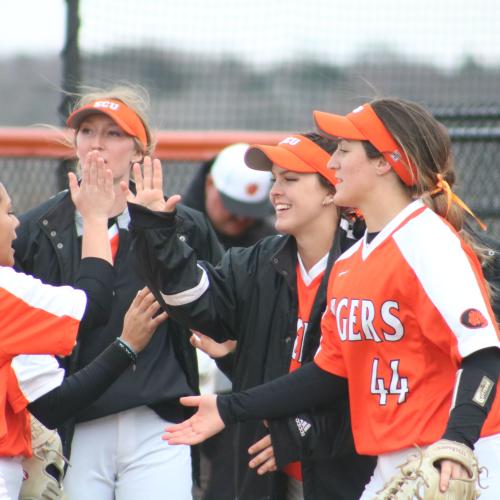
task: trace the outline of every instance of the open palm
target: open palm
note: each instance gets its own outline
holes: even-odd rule
[[[170,212],[174,211],[177,204],[180,200],[180,195],[175,195],[165,200],[163,192],[163,180],[161,162],[157,159],[151,160],[150,156],[145,156],[143,164],[143,170],[138,162],[133,165],[133,175],[136,187],[136,193],[134,194],[129,190],[127,186],[121,185],[126,193],[128,202],[138,204],[152,211],[166,212]]]
[[[174,424],[167,427],[162,438],[170,444],[183,444],[192,445],[200,443],[224,429],[225,425],[220,416],[217,408],[216,399],[216,395],[210,395],[181,397],[180,401],[182,405],[190,407],[198,407],[197,412],[190,418],[178,424]]]

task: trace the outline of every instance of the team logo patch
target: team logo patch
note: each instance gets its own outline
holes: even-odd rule
[[[469,328],[481,328],[486,327],[488,323],[486,319],[481,312],[476,309],[471,308],[463,312],[460,319],[463,325]]]
[[[395,151],[390,154],[390,155],[393,161],[397,162],[401,161],[401,156],[399,152],[397,151]]]
[[[247,194],[247,195],[252,196],[256,194],[258,190],[259,186],[257,184],[253,183],[250,183],[246,185],[245,190]]]

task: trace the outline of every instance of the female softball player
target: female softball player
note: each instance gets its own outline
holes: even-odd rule
[[[22,459],[30,454],[32,442],[29,436],[29,423],[27,410],[50,428],[55,427],[98,398],[136,358],[137,354],[146,346],[158,324],[166,319],[165,314],[156,314],[159,306],[147,289],[142,290],[134,300],[126,315],[121,336],[86,368],[63,380],[64,371],[53,356],[41,353],[68,354],[74,346],[76,331],[106,322],[111,301],[114,272],[112,266],[112,255],[107,226],[108,212],[113,203],[111,171],[106,174],[104,164],[90,153],[83,168],[81,184],[70,173],[70,187],[72,198],[82,216],[84,227],[82,246],[82,265],[75,285],[82,290],[76,290],[68,286],[58,287],[43,284],[38,280],[12,270],[13,260],[12,242],[19,222],[12,212],[10,199],[4,187],[0,184],[0,231],[3,235],[0,248],[2,311],[2,371],[8,376],[5,415],[7,430],[0,446],[0,497],[17,499],[24,468],[29,467],[30,475],[23,480],[20,498],[42,497],[49,484],[53,494],[60,490],[62,477],[58,477],[51,461],[57,454],[56,435],[52,436],[54,455],[41,454],[32,459],[41,463],[30,466]],[[33,475],[38,466],[45,471],[38,476]]]
[[[189,342],[189,332],[169,319],[160,325],[148,346],[140,353],[135,363],[95,402],[80,412],[62,428],[66,453],[70,454],[71,466],[65,479],[65,487],[71,500],[103,499],[134,500],[141,497],[154,498],[161,492],[170,497],[182,500],[190,499],[192,482],[191,451],[189,447],[165,447],[156,437],[166,423],[183,420],[185,412],[178,402],[179,396],[198,393],[196,354]],[[111,231],[117,235],[113,265],[116,275],[113,286],[113,296],[107,323],[101,326],[87,329],[78,338],[79,345],[68,364],[70,374],[87,366],[121,334],[125,314],[137,293],[145,286],[132,265],[128,227],[129,217],[124,194],[119,187],[121,180],[128,184],[132,162],[140,161],[154,149],[154,142],[146,115],[148,100],[144,92],[134,87],[126,86],[92,92],[82,96],[66,123],[74,130],[73,143],[79,163],[90,153],[95,154],[112,172],[113,204],[108,222]],[[53,284],[72,283],[80,265],[81,217],[67,192],[62,192],[23,215],[15,244],[18,266],[25,271]],[[221,250],[215,234],[201,214],[185,207],[179,207],[184,222],[179,228],[179,236],[188,241],[208,260],[218,260]]]
[[[293,370],[312,358],[318,346],[320,318],[325,306],[327,276],[332,263],[354,240],[348,235],[343,221],[340,228],[340,212],[333,203],[335,174],[325,166],[336,144],[315,134],[296,134],[285,138],[276,146],[253,146],[246,152],[245,161],[254,169],[271,170],[274,180],[269,196],[276,212],[276,230],[286,236],[269,236],[251,247],[228,250],[217,267],[198,260],[195,252],[175,237],[175,228],[180,219],[172,214],[157,214],[130,202],[131,229],[139,257],[137,261],[149,285],[161,293],[170,314],[183,323],[217,340],[237,339],[232,373],[233,385],[237,390],[249,388]],[[248,449],[256,440],[269,433],[262,423],[251,422],[238,426],[236,434],[237,464],[236,490],[238,498],[253,499],[263,498],[352,499],[360,494],[371,473],[374,463],[373,459],[356,455],[348,444],[351,430],[346,420],[347,402],[316,408],[316,421],[309,414],[281,422],[270,422],[269,427],[280,473],[263,476],[248,468]],[[137,196],[130,199],[157,211],[172,210],[178,198],[171,197],[165,204],[162,193],[161,166],[156,161],[154,175],[147,169],[143,177],[137,167]],[[331,430],[329,437],[313,435],[318,428]],[[257,449],[270,443],[269,437],[264,437]],[[252,466],[262,462],[260,454],[252,460]],[[316,445],[323,439],[325,445],[321,450]],[[290,462],[304,457],[302,464]],[[263,451],[265,461],[270,450]],[[356,476],[348,473],[356,468]],[[269,464],[263,464],[261,474]]]
[[[318,127],[325,135],[340,138],[339,146],[329,163],[339,181],[334,199],[339,206],[354,206],[364,214],[367,227],[366,235],[338,259],[329,278],[327,308],[322,321],[322,340],[313,363],[290,375],[249,391],[221,397],[188,398],[182,402],[189,406],[200,406],[198,413],[186,422],[169,428],[165,437],[169,443],[194,443],[204,439],[228,423],[249,418],[272,418],[300,410],[348,392],[357,452],[378,456],[377,468],[361,499],[373,498],[398,470],[398,466],[414,451],[414,444],[423,447],[439,441],[439,449],[463,449],[456,455],[443,453],[440,464],[440,491],[447,490],[451,482],[468,476],[468,471],[455,458],[473,446],[480,463],[488,468],[488,477],[483,479],[482,498],[494,499],[500,490],[500,399],[495,399],[500,362],[499,335],[478,258],[483,253],[463,231],[464,205],[452,191],[454,173],[449,136],[443,126],[419,105],[398,99],[379,99],[357,108],[345,117],[316,111],[314,116]]]
[[[32,394],[36,398],[60,383],[55,383],[47,389],[45,375],[38,369],[47,362],[57,364],[54,358],[43,353],[66,355],[73,349],[84,311],[88,324],[101,321],[106,314],[105,307],[110,302],[112,290],[102,286],[99,279],[112,279],[111,255],[104,215],[109,207],[109,203],[105,196],[94,195],[95,200],[89,205],[87,185],[84,181],[81,189],[75,188],[75,198],[84,218],[86,228],[82,249],[82,266],[76,283],[80,290],[68,286],[56,287],[44,284],[30,276],[14,271],[14,253],[12,245],[19,222],[13,212],[10,198],[4,186],[0,183],[0,297],[1,319],[0,392],[1,396],[0,415],[0,497],[17,499],[22,479],[21,458],[31,454],[31,440],[28,414],[26,410],[29,402],[23,389],[20,374],[16,369],[16,361],[21,360],[19,354],[42,354],[25,357],[44,361],[23,370],[33,381],[36,386]],[[104,174],[99,177],[100,185],[93,185],[101,194],[111,187],[111,177]]]

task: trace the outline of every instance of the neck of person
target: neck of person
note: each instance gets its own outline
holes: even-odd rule
[[[319,228],[315,224],[315,228],[308,228],[308,230],[302,231],[298,234],[293,235],[296,240],[298,253],[307,272],[328,253],[332,247],[338,226],[338,217],[335,213],[330,220],[322,225],[320,223]]]
[[[358,207],[365,219],[367,231],[371,233],[379,232],[399,213],[410,204],[413,200],[410,193],[405,187],[397,185],[373,193]]]

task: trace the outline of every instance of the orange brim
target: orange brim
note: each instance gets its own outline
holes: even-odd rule
[[[407,155],[394,138],[369,104],[366,104],[357,108],[345,116],[318,111],[313,112],[314,121],[320,131],[328,136],[350,140],[370,142],[384,157],[403,182],[409,186],[415,185],[418,175],[418,170]]]
[[[130,108],[123,103],[120,103],[120,111],[116,111],[112,109],[103,107],[97,107],[93,104],[89,104],[79,108],[72,112],[66,120],[66,124],[71,128],[77,130],[83,120],[89,116],[96,114],[103,114],[108,116],[127,134],[138,139],[146,150],[148,142],[145,128],[139,116]]]
[[[326,112],[318,111],[313,111],[313,117],[316,125],[319,130],[326,135],[332,138],[342,138],[350,140],[368,140],[366,136],[359,130],[355,126],[346,116],[331,114]]]
[[[248,148],[245,157],[245,163],[251,168],[258,170],[270,171],[274,164],[284,169],[301,173],[313,173],[318,171],[288,150],[278,146],[255,145]]]

